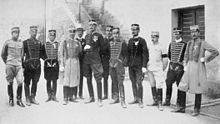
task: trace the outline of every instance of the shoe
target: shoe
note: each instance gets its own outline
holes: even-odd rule
[[[83,96],[80,96],[77,98],[83,100],[84,99]]]
[[[158,109],[161,111],[163,111],[163,108],[161,103],[158,104]]]
[[[193,113],[190,115],[194,116],[198,116],[200,114],[200,110],[198,109],[194,109]]]
[[[48,96],[48,99],[44,102],[48,102],[52,100],[51,96]]]
[[[97,104],[98,104],[99,107],[102,107],[103,105],[102,101],[103,100],[99,99]]]
[[[26,104],[27,106],[31,106],[30,99],[28,98],[26,98]]]
[[[35,100],[35,97],[32,97],[31,101],[29,101],[33,104],[38,105],[40,104]]]
[[[17,105],[21,107],[25,107],[25,106],[20,99],[18,100],[17,101]]]
[[[9,106],[13,106],[12,107],[14,106],[14,101],[15,100],[11,99],[9,101]]]
[[[68,101],[76,103],[79,102],[75,100],[77,99],[72,97],[68,99],[70,100]]]
[[[124,100],[123,102],[122,100],[121,104],[122,108],[127,108],[127,106]]]
[[[135,100],[129,103],[130,104],[137,104],[138,102],[139,101]]]
[[[185,108],[183,107],[178,107],[178,108],[170,112],[179,113],[185,113]]]
[[[109,97],[105,96],[101,99],[104,100],[109,99],[107,98]]]
[[[66,99],[64,99],[63,104],[63,105],[67,105],[68,104],[68,100]]]
[[[143,102],[139,102],[138,104],[140,108],[144,108]]]
[[[157,106],[158,105],[157,101],[155,101],[151,104],[147,104],[147,106]]]
[[[92,97],[88,99],[85,103],[85,104],[89,104],[90,103],[95,102],[95,101],[94,97]]]
[[[111,104],[114,104],[119,103],[119,99],[115,99],[117,100],[113,100],[109,103]]]
[[[167,102],[167,101],[163,103],[163,106],[170,106],[170,102]]]
[[[59,102],[57,98],[55,97],[57,96],[53,96],[52,100],[55,102]]]

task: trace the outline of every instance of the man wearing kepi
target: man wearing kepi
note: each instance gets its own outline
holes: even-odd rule
[[[59,75],[59,71],[58,54],[58,50],[59,44],[56,40],[55,42],[56,34],[56,30],[49,30],[49,40],[45,42],[44,49],[45,54],[44,57],[44,76],[46,80],[46,87],[48,95],[48,99],[45,101],[48,102],[52,100],[58,102],[57,98],[56,97],[57,86],[57,82]]]
[[[174,28],[173,31],[173,32],[175,39],[170,43],[168,53],[168,57],[170,61],[169,65],[169,69],[167,73],[166,86],[166,96],[165,103],[162,105],[166,106],[170,106],[170,102],[172,94],[172,86],[176,81],[177,86],[178,86],[184,72],[183,62],[185,50],[186,48],[186,42],[184,41],[183,40],[181,36],[182,35],[182,31],[178,28]]]
[[[1,56],[3,60],[6,65],[6,79],[8,83],[7,90],[8,90],[9,100],[9,104],[10,106],[14,106],[13,83],[14,78],[16,78],[17,84],[17,105],[19,105],[21,107],[25,107],[23,103],[22,102],[22,90],[23,76],[22,61],[23,49],[23,45],[22,41],[18,39],[19,37],[20,30],[19,27],[13,27],[11,30],[11,32],[12,38],[4,43],[1,54]]]
[[[186,97],[186,92],[188,91],[191,93],[195,94],[195,101],[194,110],[192,114],[192,116],[196,116],[200,114],[201,103],[202,93],[204,93],[205,85],[206,87],[205,83],[207,83],[207,78],[206,73],[205,64],[211,61],[217,56],[219,55],[219,52],[212,46],[207,42],[199,38],[200,32],[198,24],[190,27],[192,39],[187,44],[187,46],[184,58],[184,69],[185,71],[183,76],[178,87],[180,93],[178,93],[179,95],[177,96],[179,100],[178,107],[174,112],[179,112],[184,113],[185,111]],[[205,51],[210,53],[209,55],[205,55]]]
[[[104,85],[103,83],[104,87],[104,95],[103,100],[108,98],[108,83],[109,71],[109,67],[110,51],[109,42],[113,40],[112,36],[112,32],[113,26],[109,25],[107,25],[105,30],[106,32],[106,37],[104,38],[104,42],[101,42],[101,50],[100,52],[102,64],[104,72],[103,73]]]
[[[83,64],[84,56],[85,52],[83,51],[80,53],[79,59],[80,65],[80,81],[79,86],[77,91],[78,91],[78,95],[80,99],[83,99]],[[86,42],[84,38],[83,37],[84,31],[85,31],[80,25],[78,28],[77,26],[76,32],[77,34],[75,39],[79,42],[81,43],[82,49],[84,49],[84,48],[86,44]],[[77,94],[75,95],[76,97],[77,95]]]
[[[120,95],[121,101],[121,105],[124,109],[125,108],[127,107],[125,103],[125,96],[124,87],[123,83],[125,75],[125,67],[127,63],[127,44],[121,39],[120,38],[120,29],[118,28],[114,28],[113,31],[113,38],[115,38],[111,41],[110,42],[110,56],[111,54],[110,61],[110,71],[112,82],[112,86],[115,90],[113,96],[114,94],[114,101],[111,103],[114,104],[119,102],[119,93]]]
[[[128,57],[129,75],[130,79],[132,83],[132,87],[133,91],[134,101],[133,101],[128,104],[134,104],[139,103],[139,107],[141,108],[145,107],[143,105],[143,89],[142,84],[143,76],[143,72],[146,72],[146,67],[149,59],[148,50],[146,42],[143,38],[139,36],[140,28],[138,24],[132,24],[131,27],[131,29],[133,37],[129,40],[128,45]]]
[[[35,100],[35,98],[37,90],[37,84],[39,80],[41,72],[41,65],[40,58],[42,58],[44,54],[43,50],[43,46],[41,42],[40,41],[36,39],[38,28],[37,30],[37,26],[30,26],[30,32],[29,32],[31,37],[23,42],[24,46],[23,66],[24,68],[24,82],[25,86],[24,87],[25,89],[26,103],[29,107],[31,104],[32,103],[38,105],[40,104]],[[30,87],[29,87],[31,82],[32,82],[31,89],[30,91]]]
[[[163,111],[162,103],[163,97],[163,86],[165,82],[164,71],[167,65],[167,62],[165,61],[165,57],[167,57],[167,56],[166,52],[165,54],[163,48],[160,42],[159,41],[159,32],[157,31],[153,31],[151,32],[152,44],[151,42],[148,46],[149,50],[149,54],[148,71],[148,77],[151,85],[151,89],[154,103],[150,106],[158,106],[158,109],[161,111]]]
[[[94,75],[97,85],[98,102],[98,106],[100,107],[103,105],[102,102],[102,78],[103,68],[101,62],[100,53],[100,49],[101,45],[100,43],[104,40],[102,35],[96,32],[96,28],[97,24],[95,20],[90,20],[89,23],[89,27],[90,31],[89,32],[86,36],[85,38],[86,40],[86,44],[84,48],[85,54],[84,58],[84,62],[83,69],[84,75],[87,79],[88,88],[90,97],[88,101],[86,101],[86,103],[90,103],[95,101],[94,96],[94,94],[92,82],[92,73],[94,73]]]
[[[79,56],[82,49],[81,44],[81,43],[76,40],[75,37],[75,31],[76,31],[74,27],[70,27],[69,30],[69,38],[65,40],[61,43],[61,49],[60,47],[61,59],[60,70],[63,71],[64,71],[64,78],[63,87],[64,101],[63,105],[67,105],[69,100],[71,102],[76,102],[76,96],[72,96],[75,95],[76,95],[77,89],[78,85],[79,86],[80,77],[80,73]]]

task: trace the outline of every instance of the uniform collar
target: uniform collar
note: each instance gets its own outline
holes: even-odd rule
[[[182,38],[181,38],[177,40],[175,38],[175,42],[179,43],[180,42],[182,41]]]

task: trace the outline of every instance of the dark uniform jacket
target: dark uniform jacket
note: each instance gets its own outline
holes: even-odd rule
[[[90,45],[92,47],[89,49],[83,51],[85,51],[84,62],[86,64],[101,64],[100,51],[101,45],[100,43],[104,41],[102,40],[104,40],[102,35],[96,32],[91,33],[93,34],[88,34],[85,36],[86,44],[86,45]]]
[[[136,66],[147,67],[147,64],[149,60],[149,53],[145,39],[144,39],[140,37],[136,38],[131,38],[128,43],[128,66]],[[136,42],[137,44],[134,43]]]
[[[100,54],[103,66],[108,66],[109,65],[110,53],[110,42],[113,41],[113,38],[107,39],[109,38],[104,38],[104,42],[101,42],[101,45]]]

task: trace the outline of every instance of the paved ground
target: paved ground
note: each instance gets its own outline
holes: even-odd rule
[[[58,91],[57,96],[60,101],[59,103],[52,102],[44,103],[47,97],[46,92],[46,87],[44,79],[40,79],[37,95],[37,99],[40,103],[40,106],[33,105],[30,107],[21,108],[16,105],[15,107],[9,107],[7,103],[8,99],[6,89],[6,83],[4,77],[5,77],[3,64],[1,62],[0,66],[1,70],[0,80],[1,78],[0,89],[1,92],[0,97],[0,124],[36,124],[61,124],[59,123],[68,124],[97,124],[101,123],[110,124],[116,124],[120,123],[135,124],[133,123],[144,124],[148,123],[151,124],[171,123],[184,124],[216,124],[220,122],[220,121],[210,118],[201,115],[197,117],[192,117],[189,113],[185,114],[176,114],[169,112],[173,109],[169,108],[163,108],[165,109],[162,113],[155,107],[150,107],[146,106],[145,108],[141,109],[136,105],[128,105],[128,109],[122,109],[119,104],[114,105],[110,105],[108,100],[104,101],[104,106],[100,108],[95,103],[91,104],[84,104],[83,100],[79,101],[79,103],[71,103],[66,106],[62,106],[62,86],[60,83],[58,86]],[[151,97],[149,85],[147,82],[144,82],[144,104],[151,103]],[[131,89],[131,85],[129,80],[124,82],[125,86],[126,98],[126,102],[133,100]],[[88,97],[87,85],[84,85],[84,97]],[[96,86],[94,82],[94,87],[96,90]],[[13,89],[16,89],[15,85]]]

